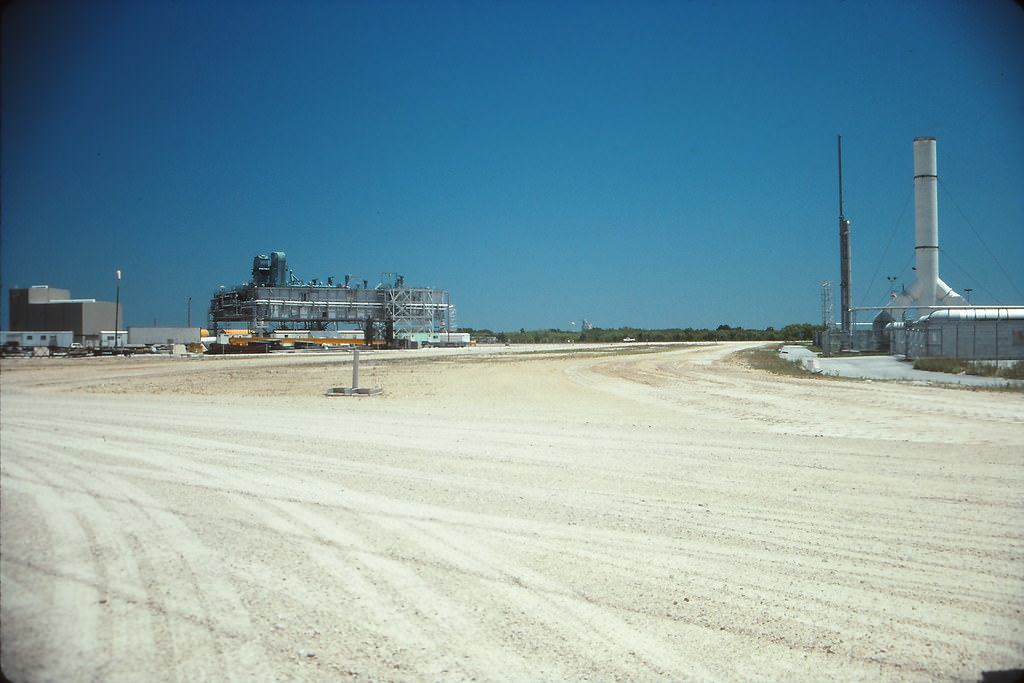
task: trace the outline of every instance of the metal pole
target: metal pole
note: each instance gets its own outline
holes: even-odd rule
[[[353,349],[353,358],[352,381],[352,389],[354,390],[359,387],[359,349]]]
[[[192,298],[190,297],[188,298],[187,313],[187,327],[191,328],[190,317],[190,311]]]
[[[843,192],[842,175],[842,150],[841,135],[837,135],[838,145],[838,167],[839,189],[839,215],[841,219],[844,214]]]
[[[113,346],[116,350],[118,343],[118,332],[120,324],[119,284],[122,277],[122,273],[119,269],[115,271],[117,283],[115,305],[115,321]],[[101,341],[101,347],[102,345],[102,339]]]
[[[843,190],[842,165],[842,144],[840,135],[838,137],[839,214],[840,251],[841,261],[841,322],[842,330],[852,344],[853,321],[851,317],[852,299],[850,238],[850,221],[844,217]]]

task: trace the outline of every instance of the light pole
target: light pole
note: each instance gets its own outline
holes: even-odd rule
[[[973,288],[964,288],[964,291],[966,296],[967,304],[970,305],[970,295],[973,290]]]
[[[898,276],[887,276],[887,280],[889,281],[890,295],[895,295],[895,284],[898,279]]]
[[[117,284],[116,288],[115,309],[115,322],[114,331],[113,348],[116,350],[118,343],[118,334],[120,314],[119,297],[120,283],[122,275],[121,270],[115,270]]]
[[[190,328],[191,327],[190,318],[190,311],[192,298],[190,297],[188,298],[187,307],[187,324],[186,326]]]

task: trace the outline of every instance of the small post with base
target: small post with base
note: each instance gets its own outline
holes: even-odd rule
[[[352,374],[352,385],[349,387],[339,386],[328,388],[324,395],[328,396],[356,396],[379,395],[384,391],[379,387],[365,388],[359,388],[359,348],[353,349]]]

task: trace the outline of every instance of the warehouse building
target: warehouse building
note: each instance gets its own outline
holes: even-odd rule
[[[39,285],[26,288],[9,290],[9,332],[72,331],[74,341],[90,347],[107,346],[118,342],[123,345],[126,341],[126,334],[122,331],[115,336],[114,329],[120,326],[123,320],[120,304],[89,299],[71,299],[70,290],[51,287],[47,285]]]
[[[888,323],[885,330],[891,341],[890,352],[910,358],[939,357],[976,360],[1024,360],[1024,307],[965,307],[935,310],[914,321]]]

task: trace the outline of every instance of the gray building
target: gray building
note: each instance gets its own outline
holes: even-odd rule
[[[50,287],[45,284],[21,289],[10,289],[9,294],[10,331],[32,331],[69,330],[74,333],[74,340],[88,346],[102,346],[101,332],[105,330],[112,332],[116,325],[123,324],[123,312],[119,304],[88,299],[71,299],[69,290]]]
[[[189,344],[199,342],[201,338],[201,329],[197,327],[173,327],[163,326],[159,327],[145,326],[128,326],[127,343],[132,346],[152,345],[159,346],[177,344]]]
[[[70,347],[74,336],[71,331],[2,331],[0,335],[0,341],[4,347],[9,345],[22,348],[41,347],[49,347],[65,349]]]
[[[889,338],[891,352],[908,358],[941,357],[976,360],[1024,360],[1024,307],[965,307],[936,310],[914,321],[889,323],[886,328]]]

